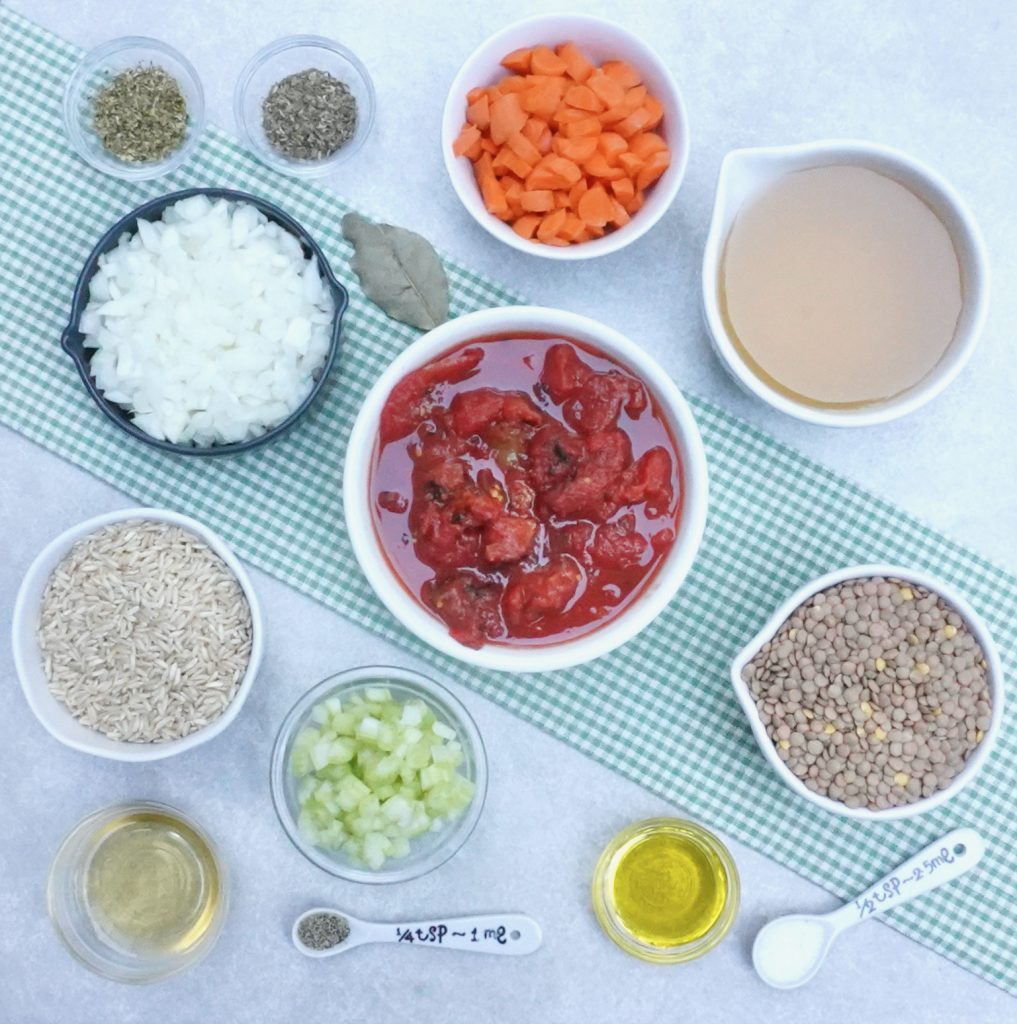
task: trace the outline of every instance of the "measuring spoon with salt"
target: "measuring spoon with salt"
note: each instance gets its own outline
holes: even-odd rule
[[[292,941],[299,951],[312,958],[328,957],[368,943],[391,943],[503,955],[526,955],[538,949],[543,941],[540,924],[527,915],[497,913],[451,918],[439,918],[422,921],[386,923],[363,921],[339,909],[316,907],[302,913],[293,924]],[[317,924],[317,941],[328,942],[327,946],[316,948],[306,941]]]
[[[961,876],[976,866],[984,854],[986,846],[980,835],[971,828],[958,828],[948,833],[916,854],[855,899],[835,911],[821,915],[788,915],[771,921],[759,931],[753,945],[753,963],[761,979],[775,988],[790,989],[803,985],[813,978],[821,966],[835,938],[843,931],[861,921],[907,902]]]

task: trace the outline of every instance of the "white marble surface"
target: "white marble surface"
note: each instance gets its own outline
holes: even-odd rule
[[[1010,3],[915,0],[894,4],[643,0],[637,4],[577,3],[571,6],[618,17],[659,46],[684,86],[693,128],[693,157],[675,208],[649,236],[621,254],[585,265],[551,265],[497,246],[461,211],[444,177],[436,138],[445,88],[466,53],[504,22],[504,7],[478,0],[454,4],[248,0],[14,0],[11,5],[86,47],[122,34],[152,34],[183,49],[203,77],[211,119],[229,128],[233,81],[251,52],[278,35],[314,31],[340,39],[367,62],[379,92],[379,121],[364,151],[335,177],[334,187],[366,209],[424,232],[447,249],[538,301],[586,312],[626,330],[660,358],[678,380],[896,501],[1011,569],[1017,570],[1017,409],[1010,325],[1017,319],[1017,222],[1010,180],[1017,160],[1017,91],[1009,57],[1017,47],[1017,21]],[[492,788],[478,831],[460,855],[433,875],[395,888],[360,887],[331,880],[291,849],[273,817],[267,786],[267,755],[281,716],[302,690],[332,670],[356,664],[413,660],[262,574],[254,574],[270,632],[265,668],[240,719],[214,743],[166,763],[134,767],[95,760],[59,747],[34,721],[18,690],[5,642],[0,665],[6,697],[0,723],[0,1023],[217,1020],[460,1021],[729,1021],[1012,1022],[1017,1008],[1009,996],[878,923],[867,924],[839,941],[834,960],[806,990],[776,994],[754,978],[747,952],[759,924],[782,911],[828,909],[831,897],[753,851],[731,844],[744,882],[743,908],[732,935],[715,953],[690,966],[660,969],[626,958],[601,935],[589,909],[588,878],[599,848],[618,827],[639,817],[676,810],[466,691],[490,751]],[[997,280],[988,327],[972,365],[945,396],[904,422],[862,432],[834,432],[792,423],[736,392],[709,353],[697,315],[697,269],[718,161],[734,145],[801,141],[833,135],[866,137],[899,146],[939,168],[968,198],[986,233]],[[79,817],[106,803],[134,796],[162,799],[193,812],[220,841],[233,874],[234,899],[226,932],[205,963],[175,980],[140,990],[93,977],[63,953],[45,917],[44,878],[59,839]],[[497,960],[419,949],[365,949],[331,963],[304,962],[287,945],[290,919],[306,905],[332,901],[366,917],[518,908],[543,921],[547,944],[533,958]],[[8,624],[17,581],[35,552],[60,529],[129,499],[7,431],[0,433],[0,621]],[[553,2],[517,0],[513,15],[553,9]],[[400,158],[400,139],[415,147],[413,162]]]

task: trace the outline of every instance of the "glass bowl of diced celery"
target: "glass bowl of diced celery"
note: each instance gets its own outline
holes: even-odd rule
[[[484,804],[487,785],[486,753],[475,722],[465,707],[449,690],[417,672],[393,667],[364,667],[332,675],[307,692],[287,714],[275,742],[271,766],[271,790],[276,813],[291,842],[310,860],[333,875],[355,882],[382,883],[403,881],[423,875],[444,863],[460,849],[475,828]]]

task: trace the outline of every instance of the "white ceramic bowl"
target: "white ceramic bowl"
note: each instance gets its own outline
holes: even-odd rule
[[[662,59],[650,46],[621,26],[593,16],[574,14],[536,16],[511,24],[486,40],[467,59],[451,84],[443,114],[441,140],[443,157],[453,187],[469,213],[490,235],[523,252],[555,260],[580,260],[616,252],[642,236],[663,216],[676,196],[687,165],[690,141],[688,119],[677,83]],[[664,119],[658,130],[671,148],[672,164],[647,193],[645,204],[624,226],[596,239],[563,248],[524,240],[509,225],[492,216],[484,206],[469,159],[454,157],[452,147],[465,119],[466,95],[471,88],[490,85],[510,72],[499,64],[502,58],[517,48],[539,45],[554,46],[567,41],[573,42],[596,63],[614,59],[626,60],[642,74],[648,89],[664,106]]]
[[[263,630],[259,605],[251,582],[241,564],[223,541],[209,529],[190,517],[169,511],[149,508],[127,508],[95,517],[66,530],[47,545],[29,566],[16,597],[12,623],[12,650],[17,674],[28,704],[39,721],[53,737],[73,749],[114,760],[133,762],[154,761],[183,752],[208,741],[223,731],[237,716],[247,697],[259,668],[263,651]],[[247,669],[233,700],[222,715],[205,727],[177,740],[160,743],[142,744],[114,740],[78,722],[66,707],[51,694],[45,674],[36,634],[38,615],[46,585],[54,569],[77,541],[107,525],[133,519],[153,520],[178,526],[200,538],[224,561],[242,588],[250,609],[252,625],[252,647]]]
[[[812,581],[791,594],[733,661],[730,674],[734,691],[747,717],[760,750],[784,783],[808,801],[836,815],[863,821],[886,821],[912,817],[935,808],[954,796],[974,779],[990,754],[1001,728],[1004,711],[1004,676],[997,649],[985,623],[959,591],[949,584],[926,573],[898,566],[877,563],[853,566],[830,572]],[[992,721],[981,742],[969,757],[963,768],[947,787],[906,806],[877,810],[865,808],[850,808],[843,803],[813,792],[780,760],[761,720],[754,700],[742,677],[742,670],[767,641],[771,639],[799,605],[821,591],[844,581],[873,576],[893,577],[914,583],[940,595],[961,615],[984,652],[988,667],[987,679],[992,699]]]
[[[728,153],[721,165],[712,220],[704,252],[702,272],[702,306],[709,335],[724,366],[743,388],[781,412],[814,424],[839,427],[857,427],[878,424],[904,416],[932,400],[960,373],[974,351],[988,311],[989,271],[984,242],[972,214],[955,190],[931,169],[897,150],[870,142],[847,140],[829,140],[810,144],[781,147],[735,150]],[[846,164],[868,168],[898,181],[927,203],[946,226],[956,250],[962,274],[963,305],[953,339],[937,366],[913,387],[890,399],[854,408],[827,408],[806,404],[775,390],[747,365],[730,337],[721,309],[719,283],[724,247],[736,215],[748,199],[788,173],[815,167]]]
[[[706,519],[708,485],[706,460],[699,431],[688,405],[669,375],[635,343],[615,330],[583,316],[549,308],[518,306],[483,310],[451,320],[416,340],[391,363],[365,398],[351,433],[344,472],[344,507],[349,536],[356,557],[375,592],[402,624],[437,650],[478,667],[514,672],[549,671],[570,667],[599,657],[634,637],[656,617],[673,598],[689,569],[700,545]],[[532,332],[584,342],[616,359],[638,376],[652,393],[673,434],[682,466],[684,491],[681,518],[675,544],[637,600],[615,618],[577,639],[535,646],[488,644],[474,651],[451,638],[447,626],[410,595],[390,565],[379,539],[372,516],[370,478],[382,409],[394,385],[408,373],[472,339]]]

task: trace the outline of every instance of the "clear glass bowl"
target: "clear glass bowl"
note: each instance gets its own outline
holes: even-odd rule
[[[595,868],[592,884],[592,898],[595,915],[606,934],[623,950],[647,962],[666,964],[688,962],[705,954],[717,946],[728,933],[735,919],[740,901],[740,884],[736,866],[727,848],[708,830],[691,821],[669,818],[654,818],[637,823],[623,830],[614,837],[603,852]],[[645,942],[629,930],[616,908],[612,890],[615,870],[623,857],[644,839],[661,834],[668,834],[687,842],[691,841],[720,865],[725,877],[725,901],[717,918],[709,929],[699,937],[681,945],[664,947]]]
[[[338,43],[321,36],[299,35],[279,39],[258,51],[241,72],[234,94],[234,115],[244,142],[262,162],[283,173],[302,178],[321,177],[349,159],[362,147],[374,124],[376,101],[374,87],[367,69],[353,53]],[[354,136],[330,156],[316,161],[291,159],[273,148],[267,140],[262,125],[262,105],[271,87],[283,78],[310,68],[325,71],[344,82],[350,89],[357,103],[357,124]]]
[[[165,43],[147,37],[123,37],[106,42],[85,54],[68,80],[64,93],[63,114],[67,135],[75,151],[90,165],[108,174],[127,180],[141,181],[164,175],[180,166],[188,157],[196,146],[205,125],[204,95],[200,81],[194,68],[180,53]],[[117,74],[140,64],[152,64],[162,67],[175,78],[185,98],[188,111],[187,131],[182,145],[162,160],[145,163],[132,163],[119,159],[103,147],[92,127],[94,97],[97,91]]]
[[[461,702],[446,688],[418,673],[400,668],[373,666],[354,669],[328,677],[310,690],[293,706],[280,727],[271,759],[271,791],[276,813],[289,839],[304,856],[327,872],[350,881],[368,883],[391,883],[413,879],[442,865],[458,852],[474,830],[483,809],[487,787],[487,763],[485,749],[475,722]],[[385,686],[396,700],[421,699],[430,707],[437,719],[455,730],[466,758],[459,771],[475,784],[473,801],[455,820],[439,831],[426,833],[411,840],[410,853],[405,857],[388,860],[380,869],[374,870],[352,860],[341,852],[313,846],[301,833],[298,824],[297,781],[289,767],[293,742],[300,731],[308,724],[313,706],[330,697],[346,698],[371,686]]]
[[[112,980],[139,984],[160,981],[195,964],[207,954],[216,942],[226,917],[228,904],[228,878],[215,846],[200,826],[174,808],[155,802],[137,802],[114,805],[92,813],[77,824],[63,841],[51,865],[47,889],[48,912],[59,938],[72,955],[96,973]],[[172,953],[159,953],[127,948],[106,933],[89,908],[87,879],[92,859],[103,842],[116,828],[118,821],[131,814],[148,812],[176,819],[182,827],[181,835],[203,845],[214,868],[214,879],[206,881],[215,888],[210,896],[211,920],[203,917],[204,927],[191,941],[181,942]]]

